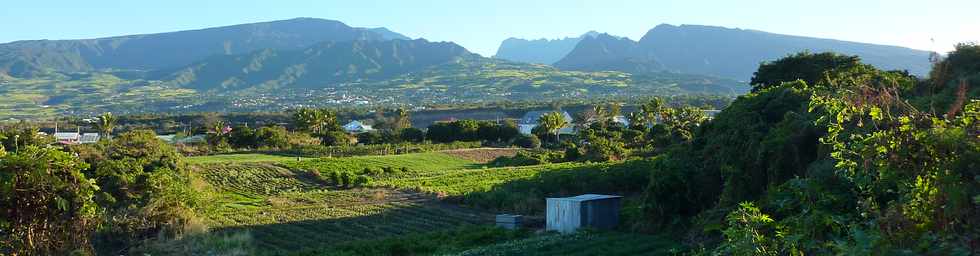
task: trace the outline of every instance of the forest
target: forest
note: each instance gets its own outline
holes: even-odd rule
[[[515,121],[451,119],[422,125],[412,123],[409,107],[353,114],[332,108],[302,108],[268,115],[266,121],[241,124],[225,116],[208,116],[179,136],[205,135],[200,143],[173,144],[157,138],[157,130],[185,131],[156,121],[186,117],[102,116],[91,127],[103,136],[97,144],[62,145],[50,136],[39,134],[39,125],[25,122],[0,130],[0,255],[527,255],[640,255],[980,255],[980,44],[960,44],[946,56],[934,56],[927,78],[901,71],[883,70],[862,62],[860,57],[828,52],[800,52],[760,64],[751,79],[751,91],[732,100],[655,97],[619,102],[590,102],[566,120],[561,103],[548,106],[530,134],[523,134]],[[619,226],[613,230],[587,230],[570,235],[535,231],[535,226],[514,230],[492,227],[494,213],[524,214],[533,222],[543,216],[545,198],[600,192],[624,196]],[[354,117],[372,121],[374,131],[359,133],[345,131],[343,121]],[[710,117],[704,110],[725,106]],[[142,123],[118,129],[123,122]]]

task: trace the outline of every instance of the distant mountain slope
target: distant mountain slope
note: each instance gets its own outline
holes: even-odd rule
[[[47,40],[19,41],[0,45],[0,73],[21,77],[29,77],[47,71],[61,71],[65,72],[88,71],[106,69],[148,70],[183,66],[213,55],[230,55],[246,53],[261,49],[300,49],[324,41],[376,40],[408,39],[404,36],[382,28],[369,29],[351,27],[339,21],[309,18],[294,19],[175,32],[78,40]]]
[[[601,34],[594,37],[586,38],[581,41],[572,52],[553,65],[564,70],[587,71],[601,71],[605,70],[638,73],[651,72],[663,70],[663,67],[652,58],[643,54],[635,41],[625,38],[614,37],[607,34]]]
[[[471,55],[466,49],[453,43],[443,42],[430,42],[423,39],[418,40],[358,41],[325,42],[300,50],[281,50],[267,49],[240,55],[215,56],[174,71],[161,71],[151,74],[151,78],[170,81],[173,85],[205,91],[230,91],[255,87],[270,88],[327,86],[334,83],[389,78],[428,67],[453,61],[459,57]]]
[[[721,27],[690,25],[677,26],[662,24],[650,30],[637,44],[636,49],[631,56],[636,60],[653,60],[667,70],[685,73],[710,75],[744,80],[748,80],[761,62],[774,60],[792,53],[807,50],[814,52],[831,51],[846,54],[860,56],[864,62],[889,70],[894,69],[909,70],[912,74],[923,75],[928,72],[930,65],[928,60],[929,52],[901,47],[869,44],[835,40],[777,34],[753,30],[733,29]],[[588,66],[590,70],[622,70],[621,63],[606,64],[594,61],[591,66],[581,62],[585,58],[578,55],[607,54],[603,56],[592,56],[588,58],[599,60],[621,58],[611,52],[603,51],[583,46],[569,53],[568,60],[558,61],[568,67],[570,63],[576,63],[576,67]]]
[[[499,47],[497,52],[493,57],[495,58],[527,63],[544,64],[553,64],[571,52],[574,48],[582,39],[597,36],[599,32],[591,31],[577,37],[567,37],[563,39],[545,39],[529,40],[517,38],[509,38],[503,41]]]

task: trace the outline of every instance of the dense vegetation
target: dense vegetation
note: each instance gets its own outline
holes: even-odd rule
[[[617,254],[774,255],[841,254],[969,255],[978,253],[980,189],[980,102],[975,85],[980,83],[980,46],[965,44],[944,58],[937,58],[930,79],[920,79],[905,72],[879,70],[855,57],[828,53],[801,53],[763,64],[756,73],[754,89],[711,118],[697,107],[670,104],[660,98],[648,99],[628,112],[618,103],[600,104],[576,114],[571,123],[558,111],[542,115],[533,136],[517,136],[513,124],[467,120],[439,123],[424,131],[412,128],[408,111],[377,112],[373,122],[382,130],[355,136],[340,131],[336,112],[325,109],[303,109],[292,112],[287,126],[269,125],[256,128],[232,127],[218,120],[206,126],[208,150],[248,151],[244,154],[199,156],[185,162],[178,149],[157,139],[151,130],[113,131],[115,116],[103,115],[95,128],[110,136],[96,144],[59,147],[26,124],[0,131],[0,253],[21,254],[293,254],[521,254],[531,251],[559,255],[601,253]],[[466,226],[488,224],[494,212],[525,213],[531,222],[543,213],[543,198],[603,192],[626,196],[622,210],[623,223],[617,231],[556,235]],[[466,156],[466,151],[428,152],[455,144],[430,144],[426,140],[461,143],[460,148],[482,145],[536,144],[533,150],[481,149],[498,158]],[[331,155],[334,148],[350,149],[374,156]],[[574,134],[559,132],[568,125],[577,128]],[[329,154],[297,154],[299,149]]]
[[[960,45],[950,56],[936,64],[934,72],[952,72],[947,76],[921,81],[901,72],[886,72],[858,62],[856,57],[823,54],[790,56],[794,60],[764,64],[757,75],[778,70],[786,73],[783,80],[759,79],[756,92],[739,98],[707,125],[700,127],[691,142],[675,146],[656,160],[646,194],[645,208],[652,228],[691,232],[695,243],[719,254],[934,254],[976,254],[978,188],[976,184],[980,146],[976,109],[980,102],[966,96],[976,92],[961,84],[975,83],[979,71],[968,64],[955,69],[948,66],[953,60],[978,64],[979,58],[964,61],[980,50],[976,45]],[[834,64],[814,81],[785,79],[804,72],[787,67],[773,67],[779,63],[800,67],[823,65],[829,56]],[[909,104],[923,97],[930,98],[949,87],[960,88],[956,95],[946,95],[955,103],[943,108]]]

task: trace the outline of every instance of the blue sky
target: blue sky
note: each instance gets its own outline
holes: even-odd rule
[[[509,37],[536,38],[557,38],[577,35],[592,30],[628,37],[637,40],[649,29],[661,23],[713,25],[755,29],[778,33],[897,45],[926,50],[949,51],[956,42],[980,40],[980,0],[891,1],[833,0],[809,1],[773,0],[713,1],[685,1],[625,0],[621,1],[549,0],[504,0],[482,1],[454,0],[358,0],[354,1],[304,0],[255,1],[243,0],[168,0],[162,1],[80,0],[6,0],[0,6],[0,42],[35,39],[73,39],[171,31],[302,17],[310,17],[340,20],[352,26],[365,27],[383,26],[412,37],[420,37],[437,41],[453,41],[475,52],[488,56],[493,54],[501,41]]]

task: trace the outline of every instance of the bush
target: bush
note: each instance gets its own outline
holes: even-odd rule
[[[400,140],[404,142],[419,143],[423,142],[425,139],[425,132],[420,129],[416,128],[404,128],[399,133]]]
[[[565,156],[562,152],[543,150],[536,151],[520,151],[512,157],[504,156],[499,157],[490,162],[489,165],[497,167],[512,166],[524,166],[564,162]]]
[[[321,144],[327,146],[346,146],[351,145],[355,143],[354,137],[353,137],[345,132],[339,131],[333,131],[325,134],[321,137]]]
[[[521,136],[516,139],[514,143],[516,145],[525,148],[535,149],[540,147],[541,145],[541,140],[535,135],[527,135],[525,136]]]

